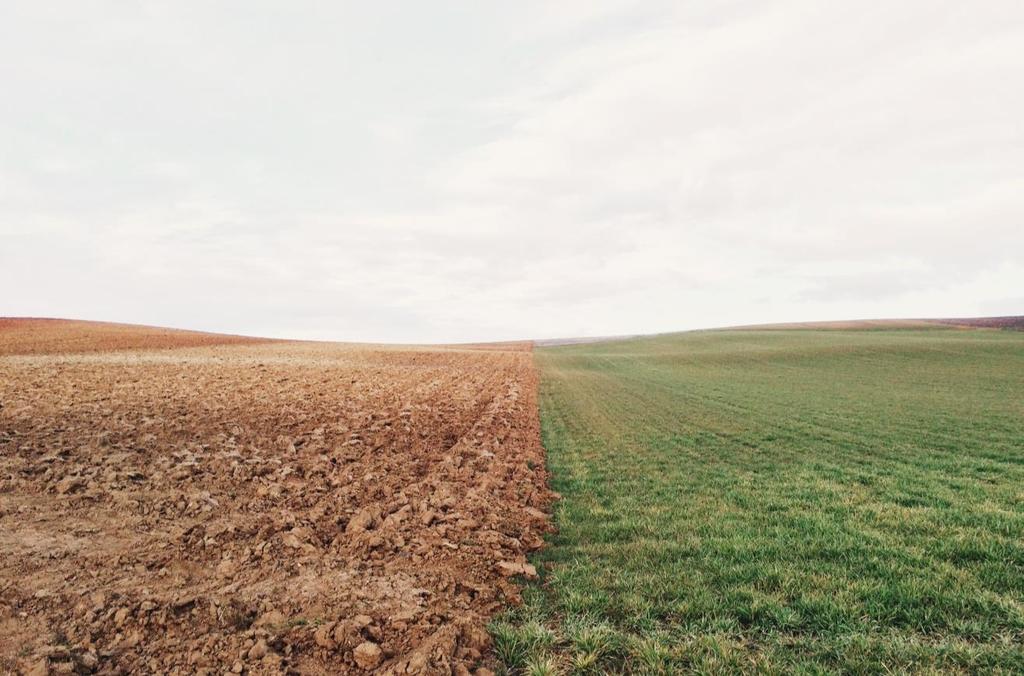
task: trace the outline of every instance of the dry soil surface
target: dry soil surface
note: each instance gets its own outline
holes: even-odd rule
[[[205,334],[114,331],[57,322],[28,326],[7,320],[0,327],[0,672],[49,673],[467,673],[490,664],[487,619],[519,596],[514,576],[534,574],[524,555],[542,545],[550,502],[539,435],[535,371],[528,345],[506,345],[501,349],[394,348],[202,338]]]
[[[153,350],[236,344],[249,344],[275,342],[267,339],[153,327],[100,322],[77,321],[41,318],[0,318],[0,356],[12,354],[49,354],[95,352],[131,349],[148,349]]]

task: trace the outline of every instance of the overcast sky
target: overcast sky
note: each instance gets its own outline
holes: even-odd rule
[[[0,4],[0,314],[113,320],[283,337],[422,342],[638,333],[784,320],[1024,314],[1024,4],[1018,0],[783,1],[375,2],[13,2]]]

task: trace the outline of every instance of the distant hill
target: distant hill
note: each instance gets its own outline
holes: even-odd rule
[[[534,345],[538,347],[549,347],[565,345],[585,344],[623,340],[634,338],[642,337],[642,334],[629,334],[627,335],[603,336],[577,337],[550,339],[542,339],[533,341]]]
[[[46,318],[0,317],[0,355],[27,354],[44,354],[143,349],[163,349],[277,341],[272,339],[120,323]],[[999,317],[915,319],[878,319],[798,322],[722,327],[708,330],[859,330],[884,329],[941,329],[970,328],[1024,330],[1024,316],[1005,316]],[[530,341],[437,345],[454,349],[529,350],[531,346],[544,347],[618,341],[664,334],[628,334],[624,335],[555,338]]]
[[[937,319],[932,321],[939,323],[962,327],[1010,329],[1015,330],[1024,330],[1024,316],[1004,316],[1002,317],[990,317],[959,319]]]
[[[267,339],[117,323],[44,318],[0,318],[0,355],[73,353],[138,349],[161,349],[247,343],[267,342]]]
[[[843,330],[891,329],[901,328],[916,329],[951,327],[958,328],[982,328],[1024,330],[1024,316],[1005,316],[1003,317],[954,318],[881,319],[796,322],[724,327],[730,330],[794,330],[798,329]]]
[[[1024,330],[1024,316],[1005,316],[999,317],[958,318],[876,319],[816,321],[729,326],[702,330],[713,331],[740,330],[862,330],[885,329],[931,329],[974,328]],[[536,347],[549,347],[617,341],[663,335],[669,335],[667,332],[653,334],[638,334],[542,339],[533,341]]]

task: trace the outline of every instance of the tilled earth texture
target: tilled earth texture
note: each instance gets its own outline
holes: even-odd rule
[[[524,557],[542,544],[550,502],[539,435],[535,372],[529,345],[470,348],[400,348],[254,340],[89,324],[6,320],[0,328],[0,673],[471,673],[492,663],[486,621],[518,598],[517,578],[536,574]]]

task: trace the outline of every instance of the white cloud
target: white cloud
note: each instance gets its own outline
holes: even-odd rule
[[[1024,88],[1024,11],[1018,3],[856,3],[791,0],[779,2],[641,3],[616,1],[487,6],[477,3],[349,5],[260,3],[240,16],[209,3],[68,3],[59,9],[15,2],[0,25],[0,148],[0,313],[101,318],[273,335],[361,340],[435,341],[638,332],[790,319],[1019,313],[1024,270],[1016,261],[1024,243]]]

